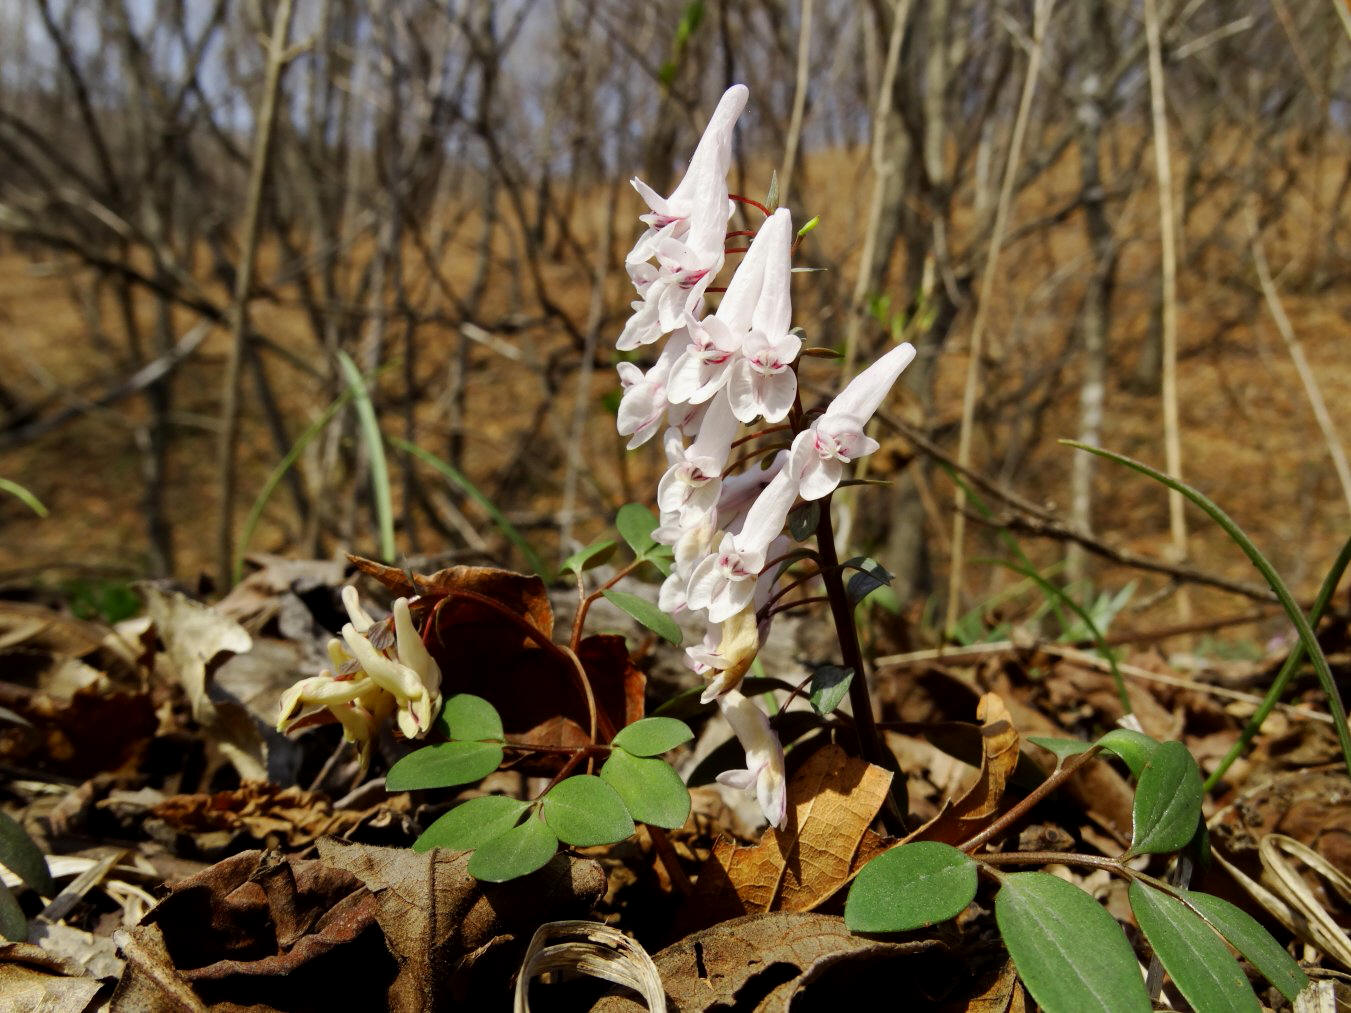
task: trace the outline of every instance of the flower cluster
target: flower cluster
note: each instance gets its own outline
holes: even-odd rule
[[[787,819],[783,751],[763,712],[737,690],[769,632],[769,615],[762,615],[790,541],[783,530],[795,501],[827,497],[840,483],[845,464],[878,449],[863,429],[915,352],[910,344],[899,345],[861,373],[807,428],[798,404],[796,365],[803,343],[791,329],[791,254],[795,235],[788,209],[772,210],[754,237],[713,313],[705,312],[705,294],[724,262],[727,230],[733,207],[727,185],[734,125],[748,98],[745,86],[736,84],[723,95],[677,188],[665,199],[639,180],[632,181],[650,210],[639,217],[648,226],[625,261],[639,297],[616,345],[622,352],[667,339],[646,373],[628,361],[618,366],[623,393],[618,412],[618,432],[639,447],[665,427],[662,439],[669,466],[656,490],[661,522],[653,536],[674,548],[674,569],[660,590],[659,606],[668,613],[702,612],[709,623],[702,645],[686,649],[690,666],[708,680],[704,701],[715,699],[746,750],[748,769],[722,774],[723,783],[754,789],[766,818],[777,827]],[[797,433],[789,450],[781,451],[767,468],[730,473],[731,452],[744,423],[782,423],[791,416]]]
[[[284,733],[300,720],[307,708],[326,707],[342,725],[345,739],[358,745],[362,770],[368,764],[372,738],[391,713],[407,739],[423,737],[441,709],[441,671],[427,650],[411,618],[408,600],[402,597],[393,602],[394,642],[382,650],[374,645],[369,637],[375,622],[360,605],[355,587],[345,586],[341,595],[350,620],[342,629],[342,637],[330,639],[327,649],[332,667],[293,686],[282,696],[278,730]]]

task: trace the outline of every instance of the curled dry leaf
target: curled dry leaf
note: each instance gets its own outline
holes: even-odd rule
[[[942,842],[955,845],[979,832],[997,814],[1005,787],[1019,762],[1019,736],[1003,699],[995,693],[987,693],[981,697],[977,707],[977,718],[981,722],[982,758],[977,780],[958,800],[946,804],[932,820],[913,835],[913,839]]]
[[[884,942],[850,934],[841,918],[803,912],[777,912],[741,917],[688,936],[653,957],[671,1008],[687,1012],[717,1009],[753,1009],[767,1013],[787,1012],[797,996],[808,1003],[796,1008],[822,1008],[825,1001],[835,1008],[876,1002],[877,995],[895,995],[896,982],[907,981],[906,994],[920,995],[915,982],[922,972],[921,963],[936,971],[935,980],[952,973],[948,960],[934,961],[935,952],[944,952],[938,941]],[[596,1013],[628,1013],[642,1008],[628,997],[609,996],[594,1007]]]
[[[639,995],[649,1013],[664,1013],[667,1007],[661,978],[651,958],[642,946],[614,928],[599,922],[571,920],[545,923],[533,935],[516,978],[513,1013],[530,1013],[529,988],[534,978],[547,972],[558,971],[595,977],[620,985]]]
[[[768,829],[758,844],[744,848],[721,836],[701,870],[696,890],[688,906],[692,924],[701,925],[747,913],[771,911],[808,911],[827,900],[853,877],[865,862],[885,847],[868,829],[884,802],[891,777],[889,772],[849,755],[832,743],[816,751],[793,776],[788,785],[788,820],[785,830]]]

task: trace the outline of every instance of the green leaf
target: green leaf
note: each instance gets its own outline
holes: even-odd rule
[[[448,737],[457,740],[490,741],[501,742],[504,738],[504,731],[500,717],[491,703],[480,697],[462,692],[446,700],[436,723]]]
[[[1185,847],[1195,834],[1201,816],[1202,780],[1195,760],[1181,742],[1169,741],[1160,744],[1140,775],[1133,805],[1133,838],[1129,854],[1171,852]]]
[[[1111,752],[1125,762],[1134,777],[1138,779],[1160,743],[1145,734],[1128,729],[1118,728],[1105,733],[1097,742],[1106,751]]]
[[[1096,743],[1074,739],[1034,736],[1027,736],[1026,740],[1052,753],[1058,761],[1062,762],[1072,756],[1081,754],[1093,748]]]
[[[0,862],[39,894],[50,897],[55,892],[45,859],[41,851],[20,824],[4,813],[0,811]]]
[[[657,756],[693,738],[693,732],[684,722],[668,717],[648,717],[632,723],[621,730],[614,738],[612,744],[638,757]]]
[[[1129,888],[1130,903],[1137,922],[1164,967],[1190,1005],[1197,1010],[1260,1011],[1261,1007],[1243,971],[1219,935],[1196,914],[1180,901],[1138,881],[1133,881]]]
[[[578,846],[589,846],[613,843],[625,839],[634,833],[635,827],[622,798],[614,788],[595,775],[578,775],[565,779],[553,787],[544,798],[541,809],[542,817],[556,836],[566,843]]]
[[[641,558],[658,544],[651,534],[658,525],[658,518],[646,507],[637,503],[630,503],[621,507],[616,515],[615,524],[616,528],[637,557]]]
[[[811,679],[809,694],[810,703],[817,713],[824,715],[830,713],[836,709],[846,696],[855,673],[853,669],[832,665],[821,665],[816,668]]]
[[[641,624],[676,646],[681,644],[683,635],[677,623],[668,615],[660,610],[656,605],[637,595],[612,589],[606,589],[601,592],[605,598]]]
[[[467,867],[469,873],[477,879],[489,882],[500,882],[524,876],[546,865],[556,852],[560,841],[538,816],[534,815],[520,825],[481,845],[470,858]]]
[[[920,841],[890,849],[868,863],[859,874],[849,890],[844,913],[846,924],[853,932],[899,932],[924,927],[955,917],[969,904],[976,894],[978,879],[976,864],[967,854],[940,842]]]
[[[1041,871],[1005,875],[995,901],[996,921],[1003,940],[1028,991],[1047,1013],[1116,1013],[1149,1012],[1152,1008],[1132,949],[1119,923],[1086,892],[1063,880]]]
[[[386,777],[386,788],[390,791],[398,791],[446,787],[475,782],[497,769],[503,758],[503,749],[498,744],[470,741],[451,741],[422,748],[402,758],[392,766]]]
[[[560,564],[560,571],[569,571],[578,574],[587,569],[601,564],[608,560],[619,544],[613,539],[602,539],[596,541],[572,554]]]
[[[515,826],[530,803],[504,796],[483,796],[468,800],[445,813],[423,832],[413,845],[413,850],[421,852],[437,847],[460,851],[476,849],[505,834]]]
[[[355,405],[359,426],[366,448],[380,543],[381,561],[393,562],[396,552],[393,518],[392,498],[388,465],[384,451],[384,441],[375,409],[360,371],[348,354],[339,348],[337,356]]]
[[[813,500],[804,503],[792,509],[788,515],[788,530],[795,541],[803,541],[814,534],[820,518],[820,500]]]
[[[798,230],[797,235],[800,239],[816,228],[820,222],[820,216],[816,215],[807,222]]]
[[[0,937],[15,942],[25,942],[27,938],[27,925],[26,918],[20,906],[7,886],[0,882]]]
[[[679,774],[668,764],[659,758],[634,756],[622,748],[616,748],[602,767],[599,776],[618,793],[633,820],[673,830],[683,826],[691,811],[691,797]]]
[[[1255,919],[1238,907],[1218,897],[1198,892],[1184,893],[1184,901],[1202,916],[1217,930],[1286,998],[1293,1002],[1298,994],[1309,984],[1309,978],[1298,964]]]
[[[851,604],[855,606],[875,590],[891,583],[892,575],[876,561],[865,557],[857,557],[844,563],[844,567],[854,567],[860,571],[850,578],[846,585],[846,592]]]

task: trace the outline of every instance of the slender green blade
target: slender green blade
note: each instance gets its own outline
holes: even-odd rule
[[[1298,994],[1309,985],[1309,978],[1298,964],[1255,919],[1238,907],[1216,896],[1198,892],[1184,893],[1184,901],[1196,911],[1229,941],[1284,997],[1293,1002]]]
[[[635,827],[623,800],[616,790],[599,777],[591,775],[577,775],[566,779],[554,786],[544,798],[541,808],[541,815],[551,831],[562,841],[577,846],[591,846],[613,843],[625,839],[634,833]]]
[[[1138,881],[1133,881],[1129,888],[1130,904],[1138,924],[1163,966],[1192,1007],[1199,1011],[1252,1011],[1260,1013],[1261,1007],[1243,971],[1219,935],[1196,914],[1180,901]]]
[[[668,717],[648,717],[632,723],[621,730],[613,740],[613,744],[636,756],[643,757],[655,756],[668,751],[693,738],[693,732],[684,722]]]
[[[899,932],[928,926],[955,917],[975,898],[978,882],[977,865],[968,855],[946,844],[920,841],[890,849],[868,863],[859,874],[849,890],[844,915],[847,926],[854,932]]]
[[[453,741],[424,747],[402,758],[391,767],[386,778],[386,788],[390,791],[400,791],[446,787],[475,782],[497,769],[503,758],[503,749],[498,744],[470,741]]]
[[[504,737],[502,721],[492,704],[480,697],[470,694],[457,694],[445,701],[437,722],[438,726],[450,738],[457,740],[488,740],[500,742]]]
[[[438,472],[478,504],[502,533],[517,549],[531,570],[548,582],[552,581],[554,574],[521,533],[486,495],[453,465],[408,441],[397,437],[390,437],[389,442],[395,447],[414,456]]]
[[[478,880],[490,882],[501,882],[527,875],[546,865],[556,852],[559,843],[557,838],[536,814],[520,825],[485,843],[475,850],[467,865],[468,872]]]
[[[0,811],[0,863],[18,876],[22,881],[41,895],[53,896],[54,888],[45,859],[41,851],[20,824],[4,813]]]
[[[0,477],[0,492],[5,492],[17,498],[36,514],[41,517],[47,517],[49,512],[47,508],[36,495],[23,485],[12,480]]]
[[[1351,730],[1348,726],[1345,706],[1325,655],[1308,620],[1284,582],[1271,564],[1246,534],[1220,507],[1199,491],[1134,459],[1097,447],[1062,439],[1065,444],[1123,464],[1182,494],[1214,520],[1239,547],[1262,575],[1296,628],[1323,690],[1328,698],[1330,715],[1337,733],[1339,744],[1347,769],[1351,773]]]
[[[426,851],[436,847],[459,851],[477,849],[512,829],[529,806],[528,802],[502,796],[483,796],[466,801],[443,815],[428,827],[413,844],[414,851]]]
[[[1133,805],[1133,835],[1130,854],[1171,852],[1185,847],[1195,834],[1201,817],[1202,780],[1195,760],[1183,744],[1176,741],[1160,743],[1140,775]]]
[[[394,561],[396,550],[393,522],[392,498],[388,466],[384,451],[384,442],[372,401],[359,369],[346,352],[339,349],[337,356],[355,403],[359,423],[369,460],[373,497],[380,536],[381,559],[386,562]]]
[[[637,595],[612,589],[606,589],[602,593],[606,599],[641,624],[676,646],[681,644],[683,636],[678,624],[668,615],[660,610],[656,605]]]
[[[633,820],[673,830],[683,826],[691,811],[691,796],[679,775],[666,761],[653,757],[637,757],[622,749],[614,749],[598,775],[618,793]]]
[[[25,916],[20,906],[7,886],[0,882],[0,937],[15,942],[25,942],[27,938],[27,924]]]
[[[658,525],[658,518],[646,507],[637,503],[629,503],[620,508],[616,516],[616,528],[637,557],[643,557],[658,544],[653,537],[652,533]]]
[[[996,919],[1000,934],[1027,989],[1046,1013],[1148,1013],[1152,1009],[1134,953],[1120,925],[1090,895],[1072,884],[1041,871],[1005,875],[995,901]]]

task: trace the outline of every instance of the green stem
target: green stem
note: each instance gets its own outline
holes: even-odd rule
[[[1125,465],[1184,495],[1209,516],[1235,541],[1266,580],[1298,632],[1329,703],[1329,708],[1347,769],[1351,773],[1351,731],[1348,727],[1345,707],[1326,658],[1309,622],[1283,580],[1251,540],[1221,508],[1199,491],[1141,462],[1105,449],[1063,439],[1061,443]]]
[[[1204,788],[1207,792],[1212,791],[1239,756],[1244,752],[1280,699],[1305,655],[1304,643],[1302,639],[1293,646],[1283,665],[1257,710],[1250,718],[1237,741],[1226,754],[1216,769],[1205,781]],[[1327,607],[1351,560],[1351,538],[1348,538],[1324,580],[1308,617],[1310,627],[1316,627]]]

